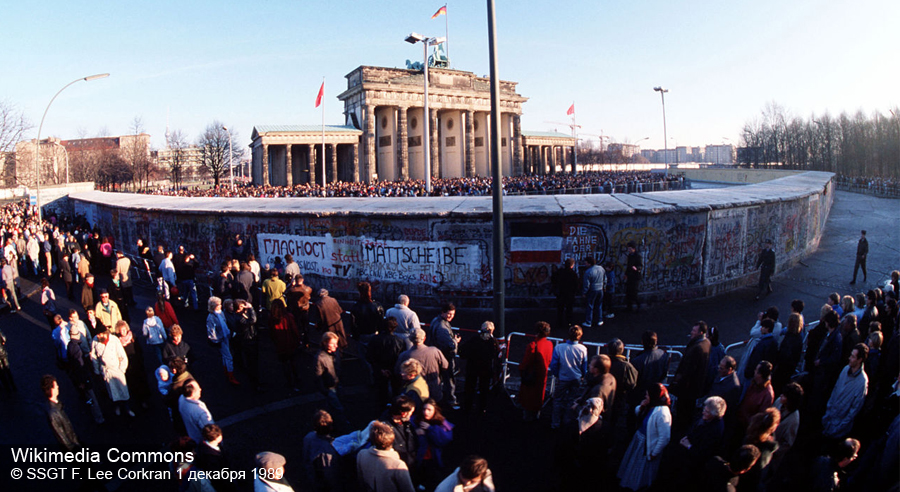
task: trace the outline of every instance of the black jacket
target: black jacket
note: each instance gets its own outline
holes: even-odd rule
[[[381,420],[390,426],[394,432],[395,438],[393,445],[393,449],[399,454],[400,459],[406,463],[411,472],[416,469],[418,442],[415,430],[409,421],[398,423],[393,420],[389,413]]]

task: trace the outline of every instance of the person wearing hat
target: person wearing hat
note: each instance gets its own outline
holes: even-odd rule
[[[254,483],[254,492],[293,492],[294,489],[289,484],[284,475],[284,467],[286,463],[284,456],[273,452],[262,452],[255,456],[256,469]]]
[[[760,271],[759,284],[759,290],[755,299],[759,300],[764,293],[767,295],[773,291],[771,284],[771,278],[774,273],[776,265],[776,257],[773,247],[773,243],[771,239],[765,240],[765,249],[760,253],[756,267]]]
[[[109,292],[104,288],[99,291],[100,295],[100,299],[95,308],[95,314],[102,325],[106,327],[107,330],[113,330],[118,322],[123,319],[119,308],[115,301],[111,300]]]

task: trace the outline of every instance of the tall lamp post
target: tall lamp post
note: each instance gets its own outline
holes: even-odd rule
[[[411,44],[422,42],[423,46],[424,82],[424,118],[423,135],[424,166],[426,186],[426,192],[430,195],[432,188],[430,150],[430,120],[428,96],[429,77],[428,72],[428,47],[440,44],[447,40],[443,37],[426,37],[417,33],[413,32],[404,40]]]
[[[90,81],[108,77],[110,73],[103,73],[76,79],[63,87],[55,94],[48,104],[43,114],[37,136],[35,150],[35,167],[36,193],[38,217],[39,223],[42,222],[41,201],[40,170],[39,159],[40,136],[45,118],[48,111],[53,102],[61,92],[70,86],[80,81]]]
[[[660,86],[658,86],[653,89],[661,94],[664,129],[664,149],[665,171],[665,175],[668,179],[668,171],[669,167],[668,162],[667,139],[666,120],[665,110],[664,95],[668,90]]]
[[[230,182],[231,190],[234,191],[234,180],[233,165],[232,158],[233,160],[232,143],[232,137],[231,133],[225,125],[221,128],[228,133],[229,141],[229,168]]]

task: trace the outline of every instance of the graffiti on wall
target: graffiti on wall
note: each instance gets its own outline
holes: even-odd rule
[[[610,236],[610,255],[616,265],[616,273],[623,272],[626,264],[626,247],[629,242],[635,242],[642,257],[644,265],[644,272],[641,284],[641,291],[649,292],[696,287],[702,283],[703,251],[706,234],[707,218],[706,213],[694,214],[673,214],[644,216],[612,221]]]
[[[708,251],[706,267],[706,282],[716,282],[737,277],[744,273],[744,235],[746,227],[747,213],[747,208],[713,210],[709,216],[708,239]]]
[[[373,280],[385,282],[420,283],[436,287],[451,285],[459,289],[479,286],[481,282],[481,265],[485,254],[479,244],[438,241],[410,241],[384,240],[353,236],[334,237],[329,234],[322,236],[302,236],[278,234],[257,234],[259,260],[272,265],[290,253],[302,271],[329,277],[348,278],[354,280]]]
[[[75,213],[84,216],[105,235],[115,236],[116,244],[132,254],[137,237],[170,249],[182,244],[199,257],[204,271],[214,271],[222,260],[229,256],[236,236],[241,235],[264,266],[291,252],[310,284],[353,297],[357,280],[370,280],[378,297],[391,301],[399,294],[431,299],[485,297],[492,291],[492,223],[488,217],[472,218],[465,216],[422,218],[359,216],[278,215],[222,213],[194,214],[166,211],[133,210],[112,204],[99,204],[72,200]],[[816,246],[832,203],[831,193],[817,193],[790,201],[776,201],[745,207],[707,211],[516,219],[504,222],[505,249],[504,270],[508,298],[528,299],[552,297],[552,276],[567,258],[575,259],[579,270],[583,270],[588,256],[612,263],[616,277],[622,282],[628,242],[635,241],[645,264],[640,292],[668,299],[691,296],[716,283],[752,276],[764,240],[773,239],[779,264],[793,260]]]

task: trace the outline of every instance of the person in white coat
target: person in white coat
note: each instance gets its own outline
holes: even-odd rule
[[[659,470],[661,454],[670,441],[672,419],[669,407],[670,403],[668,392],[661,383],[655,383],[648,388],[645,398],[635,410],[642,424],[640,428],[635,434],[624,455],[617,475],[620,480],[620,487],[636,491],[651,486]]]
[[[108,330],[103,327],[93,340],[90,354],[95,374],[101,375],[105,382],[111,399],[116,406],[115,411],[116,415],[120,415],[123,410],[131,417],[135,416],[134,412],[129,408],[128,400],[130,399],[125,373],[128,366],[128,358],[122,345],[118,338],[111,336]]]

